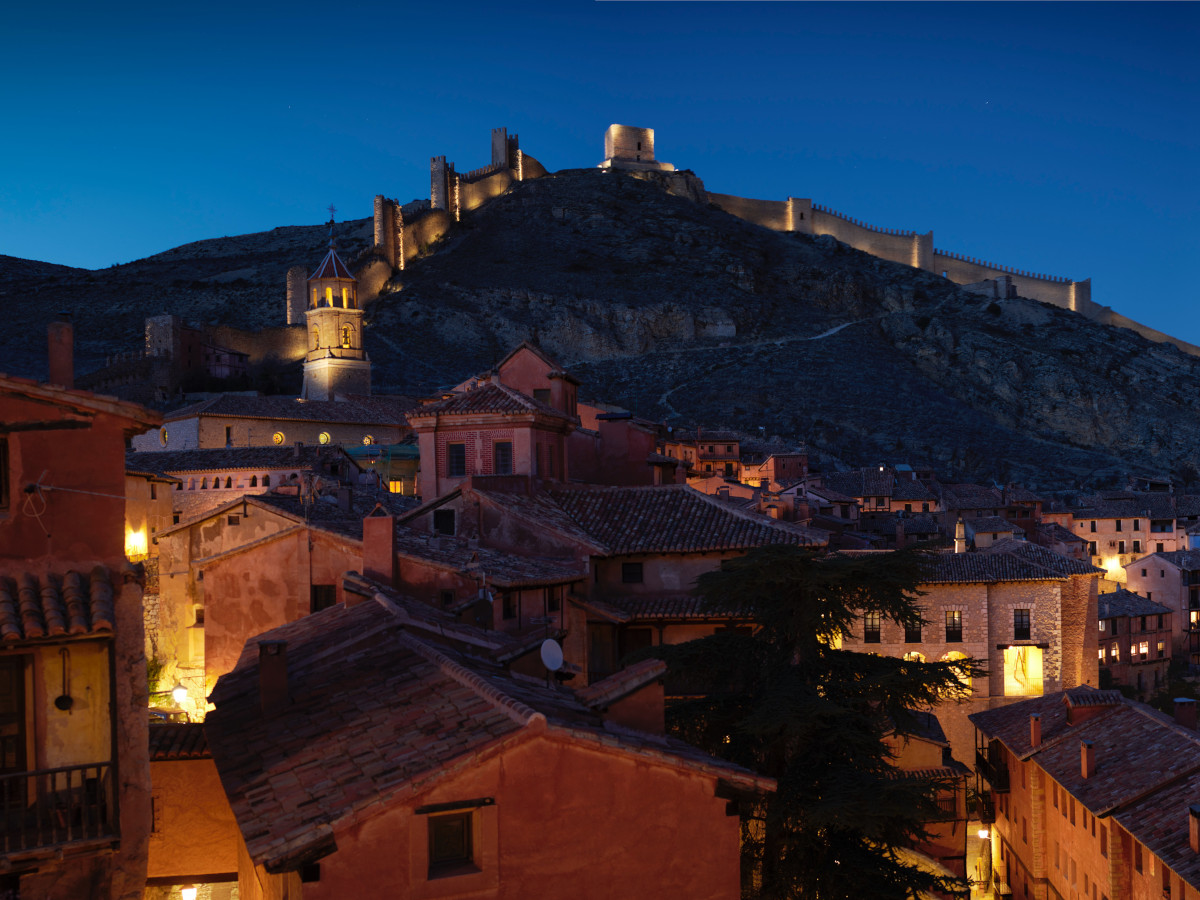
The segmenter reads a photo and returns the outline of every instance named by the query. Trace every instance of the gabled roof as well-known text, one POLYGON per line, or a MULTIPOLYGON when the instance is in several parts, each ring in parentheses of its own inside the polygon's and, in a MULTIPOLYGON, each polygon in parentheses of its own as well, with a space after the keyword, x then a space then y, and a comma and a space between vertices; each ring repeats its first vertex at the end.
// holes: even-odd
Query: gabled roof
POLYGON ((638 763, 699 772, 753 790, 772 790, 774 782, 709 756, 673 738, 647 734, 607 724, 565 689, 510 677, 501 668, 446 646, 435 647, 414 630, 404 628, 384 605, 371 600, 352 607, 335 606, 249 640, 235 669, 221 678, 211 696, 216 707, 205 722, 216 765, 251 859, 271 872, 289 871, 322 851, 337 832, 398 804, 411 804, 464 760, 480 761, 548 731, 566 740, 629 756, 638 763), (287 641, 288 704, 264 722, 258 686, 258 640, 287 641))
POLYGON ((1143 492, 1125 491, 1123 492, 1108 492, 1083 499, 1081 507, 1071 511, 1076 519, 1096 519, 1137 518, 1170 519, 1176 516, 1175 496, 1164 492, 1143 492))
POLYGON ((1006 505, 1000 490, 971 483, 941 484, 941 494, 943 504, 947 510, 973 509, 984 508, 998 508, 1006 505))
POLYGON ((64 575, 38 575, 25 571, 14 578, 0 576, 0 646, 10 646, 27 642, 50 641, 72 638, 111 635, 114 630, 113 588, 110 573, 105 568, 97 566, 87 576, 76 571, 69 571, 64 575))
POLYGON ((1172 565, 1185 571, 1193 571, 1200 570, 1200 549, 1192 549, 1161 552, 1154 553, 1142 559, 1129 564, 1126 568, 1144 563, 1148 559, 1156 557, 1172 565))
POLYGON ((578 419, 524 394, 511 387, 495 382, 489 382, 467 390, 452 394, 444 399, 408 411, 408 419, 413 420, 434 416, 496 414, 538 413, 574 422, 578 419))
POLYGON ((580 384, 579 380, 564 369, 557 361, 550 358, 547 354, 534 344, 529 341, 523 341, 501 361, 496 365, 492 371, 498 371, 502 368, 521 352, 526 351, 534 355, 551 369, 549 376, 563 378, 577 385, 580 384))
POLYGON ((867 467, 845 473, 831 473, 823 476, 822 480, 825 487, 854 498, 861 498, 869 496, 891 496, 895 479, 894 474, 890 469, 875 467, 867 467))
POLYGON ((1086 543, 1085 539, 1056 522, 1042 522, 1037 525, 1037 531, 1048 539, 1054 540, 1061 543, 1080 544, 1086 543))
POLYGON ((338 255, 331 242, 329 250, 315 271, 308 279, 310 283, 316 280, 328 279, 349 280, 355 280, 353 276, 338 255))

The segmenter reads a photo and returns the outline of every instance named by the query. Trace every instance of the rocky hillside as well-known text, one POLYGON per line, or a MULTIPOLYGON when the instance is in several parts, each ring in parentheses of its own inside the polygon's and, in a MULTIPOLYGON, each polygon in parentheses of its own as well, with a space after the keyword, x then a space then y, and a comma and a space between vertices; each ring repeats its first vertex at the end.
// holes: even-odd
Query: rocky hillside
MULTIPOLYGON (((380 390, 425 393, 487 367, 522 339, 532 339, 573 368, 591 396, 620 403, 647 417, 781 435, 860 463, 882 457, 930 462, 949 476, 1016 478, 1044 487, 1085 482, 1098 470, 1175 473, 1200 465, 1200 358, 1031 300, 992 301, 964 292, 941 278, 868 256, 828 238, 773 233, 664 189, 665 181, 574 169, 523 184, 478 210, 396 278, 369 309, 367 342, 380 390)), ((284 321, 284 272, 292 264, 316 265, 327 238, 324 227, 296 228, 188 245, 129 265, 93 272, 0 261, 0 304, 21 327, 8 330, 4 369, 37 374, 45 370, 41 341, 29 340, 59 308, 75 311, 83 366, 116 349, 137 347, 143 316, 170 310, 191 320, 259 327, 284 321)), ((339 246, 349 262, 370 243, 369 221, 339 225, 339 246)))

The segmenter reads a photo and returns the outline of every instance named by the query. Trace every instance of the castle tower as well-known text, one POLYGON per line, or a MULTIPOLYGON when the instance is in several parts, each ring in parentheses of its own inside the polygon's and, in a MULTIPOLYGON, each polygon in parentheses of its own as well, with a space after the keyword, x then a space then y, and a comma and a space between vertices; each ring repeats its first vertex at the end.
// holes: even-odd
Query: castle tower
POLYGON ((305 358, 303 398, 313 400, 333 400, 337 394, 370 394, 370 363, 363 347, 363 312, 357 300, 357 283, 337 254, 334 245, 331 220, 329 251, 307 283, 308 306, 305 313, 308 332, 308 351, 305 358))

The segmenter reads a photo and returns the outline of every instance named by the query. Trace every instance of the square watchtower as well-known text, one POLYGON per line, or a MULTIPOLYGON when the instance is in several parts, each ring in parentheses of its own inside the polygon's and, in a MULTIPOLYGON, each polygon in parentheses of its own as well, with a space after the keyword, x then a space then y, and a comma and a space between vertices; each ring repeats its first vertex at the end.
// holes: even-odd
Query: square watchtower
POLYGON ((605 153, 605 160, 600 164, 600 168, 612 168, 669 171, 675 171, 673 165, 655 160, 653 129, 614 124, 606 130, 604 139, 605 153))

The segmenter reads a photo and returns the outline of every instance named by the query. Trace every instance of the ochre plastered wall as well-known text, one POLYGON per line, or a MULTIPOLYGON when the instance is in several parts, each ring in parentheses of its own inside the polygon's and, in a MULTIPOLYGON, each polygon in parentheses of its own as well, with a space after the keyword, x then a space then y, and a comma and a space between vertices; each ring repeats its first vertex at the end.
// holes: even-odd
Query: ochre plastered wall
POLYGON ((154 761, 150 766, 155 815, 155 827, 149 843, 149 860, 148 873, 151 878, 174 877, 184 881, 191 876, 203 881, 199 876, 235 873, 237 869, 237 853, 240 840, 235 819, 211 759, 154 761))

